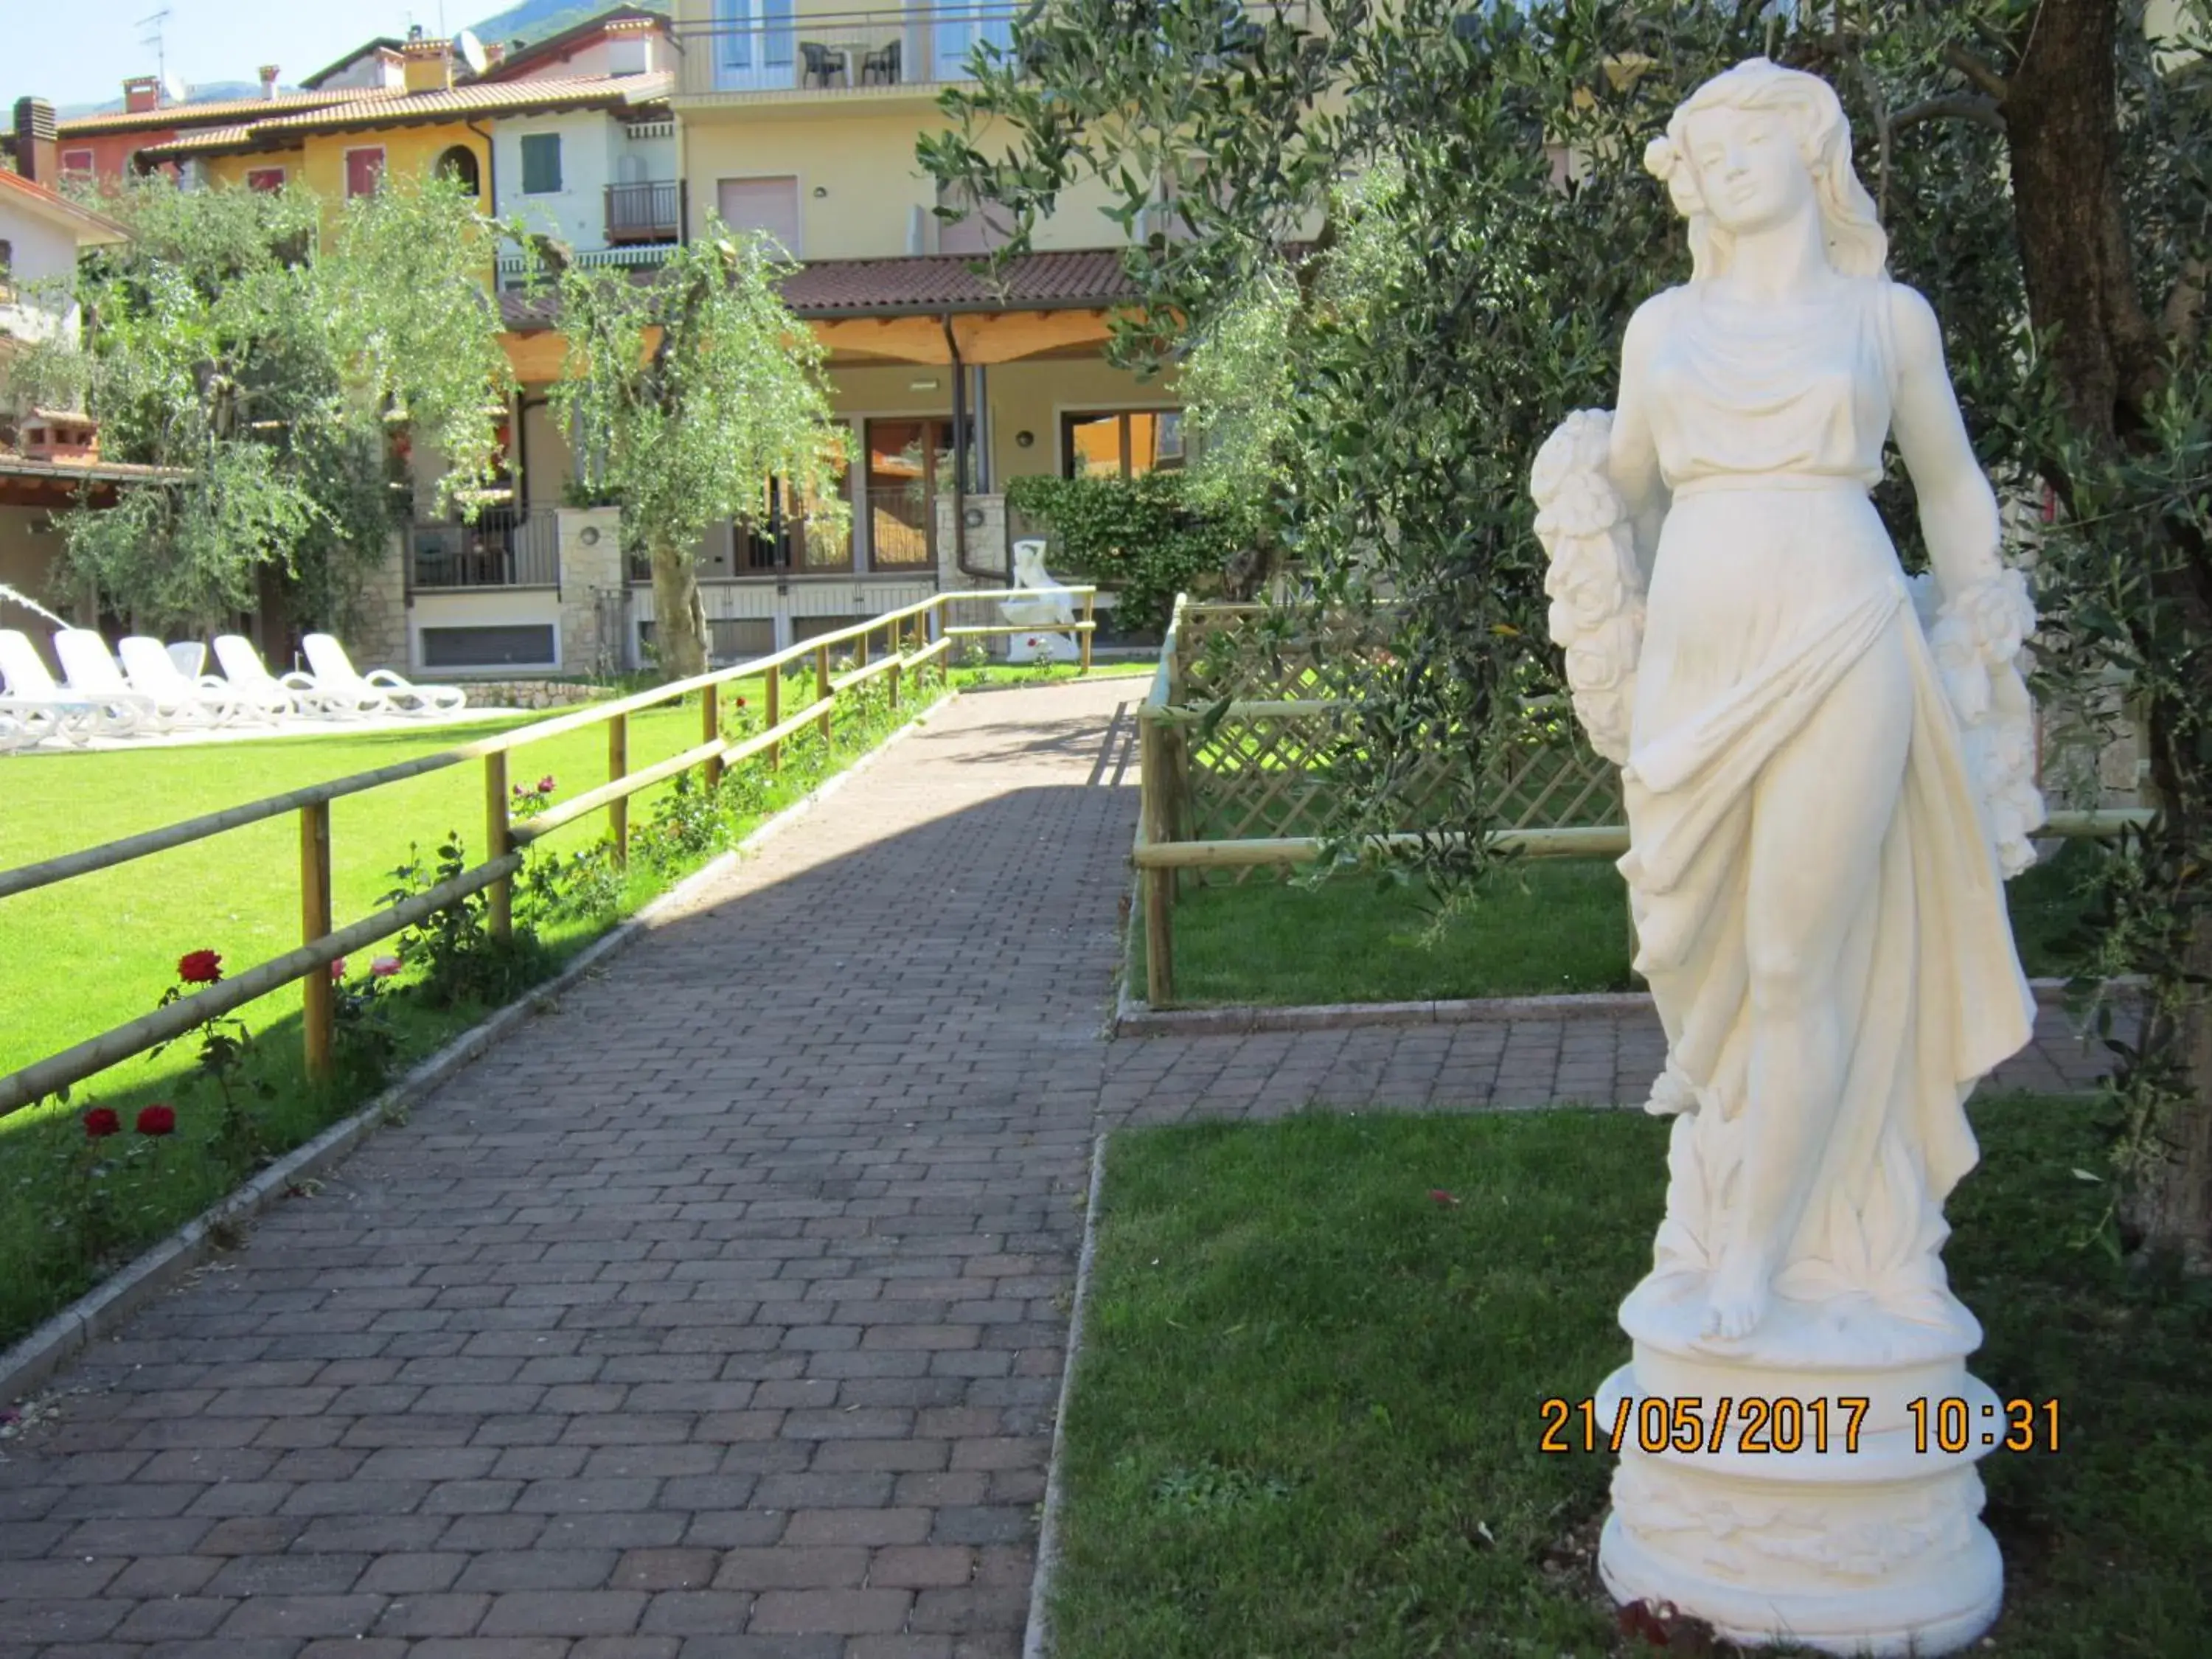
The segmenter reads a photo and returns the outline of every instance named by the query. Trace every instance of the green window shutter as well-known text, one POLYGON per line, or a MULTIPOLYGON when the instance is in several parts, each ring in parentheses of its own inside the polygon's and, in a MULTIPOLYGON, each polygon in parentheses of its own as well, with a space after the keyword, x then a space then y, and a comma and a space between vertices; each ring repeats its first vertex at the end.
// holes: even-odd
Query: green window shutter
POLYGON ((526 194, 544 194, 558 192, 562 188, 561 141, 558 134, 525 135, 520 141, 523 170, 522 191, 526 194))

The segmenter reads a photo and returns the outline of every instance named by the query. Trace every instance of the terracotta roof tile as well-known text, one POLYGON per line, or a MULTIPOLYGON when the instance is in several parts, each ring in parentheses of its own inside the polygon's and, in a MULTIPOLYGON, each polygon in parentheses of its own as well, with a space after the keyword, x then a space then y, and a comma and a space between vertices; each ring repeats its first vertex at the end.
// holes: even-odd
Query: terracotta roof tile
POLYGON ((47 210, 78 220, 118 240, 126 239, 130 233, 122 224, 106 215, 85 206, 15 173, 0 167, 0 189, 21 193, 47 210))
POLYGON ((442 91, 410 94, 384 93, 204 134, 191 135, 141 152, 153 157, 191 154, 252 143, 264 143, 314 131, 333 131, 542 110, 649 104, 666 98, 674 77, 663 72, 641 76, 563 77, 512 82, 476 82, 442 91))
POLYGON ((374 94, 367 89, 355 88, 325 92, 307 92, 283 94, 273 100, 258 97, 166 105, 150 111, 111 112, 60 120, 56 126, 61 138, 143 129, 161 130, 197 128, 272 112, 290 112, 361 100, 374 94))
MULTIPOLYGON (((785 303, 799 317, 827 319, 847 315, 933 315, 958 313, 1106 307, 1133 300, 1137 291, 1124 275, 1119 250, 1038 252, 1013 259, 996 279, 974 272, 965 255, 913 256, 873 259, 815 261, 798 266, 780 281, 785 303)), ((510 292, 500 295, 503 318, 508 329, 522 333, 557 326, 557 304, 553 299, 510 292)), ((650 268, 633 270, 634 280, 650 284, 657 274, 650 268)))

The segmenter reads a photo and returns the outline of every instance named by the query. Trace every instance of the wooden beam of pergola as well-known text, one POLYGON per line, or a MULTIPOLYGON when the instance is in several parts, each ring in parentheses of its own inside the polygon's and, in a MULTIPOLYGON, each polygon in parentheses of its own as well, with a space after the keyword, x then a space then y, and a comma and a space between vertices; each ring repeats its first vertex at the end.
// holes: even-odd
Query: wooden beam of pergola
MULTIPOLYGON (((1065 356, 1103 348, 1110 336, 1107 311, 1101 309, 1060 309, 955 314, 951 324, 963 363, 988 366, 1043 356, 1065 356)), ((846 317, 813 319, 809 324, 817 339, 834 356, 941 367, 951 362, 943 318, 936 314, 884 317, 846 317)), ((567 350, 557 330, 504 334, 501 337, 518 380, 526 385, 544 385, 562 378, 567 350)), ((658 344, 658 329, 647 330, 646 351, 658 344)))

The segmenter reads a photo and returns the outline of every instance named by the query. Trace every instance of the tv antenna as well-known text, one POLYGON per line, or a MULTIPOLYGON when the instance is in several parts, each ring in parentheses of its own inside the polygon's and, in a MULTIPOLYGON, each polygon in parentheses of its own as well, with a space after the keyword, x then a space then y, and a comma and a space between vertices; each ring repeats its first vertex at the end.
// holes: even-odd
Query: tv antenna
POLYGON ((142 46, 151 46, 156 55, 157 76, 166 80, 167 73, 164 26, 173 14, 169 7, 164 6, 139 21, 142 46))

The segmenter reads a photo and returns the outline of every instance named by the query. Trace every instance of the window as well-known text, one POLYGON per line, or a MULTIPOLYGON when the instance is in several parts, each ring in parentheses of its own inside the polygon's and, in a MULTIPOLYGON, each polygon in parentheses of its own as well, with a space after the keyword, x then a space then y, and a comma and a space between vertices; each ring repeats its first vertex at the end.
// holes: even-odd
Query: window
POLYGON ((89 179, 96 173, 95 153, 91 148, 74 148, 60 151, 59 164, 64 178, 89 179))
POLYGON ((245 181, 247 188, 257 191, 273 192, 282 190, 286 183, 287 171, 283 167, 250 168, 245 175, 245 181))
POLYGON ((790 258, 798 258, 802 252, 799 182, 795 175, 776 177, 720 179, 718 184, 717 207, 720 218, 733 231, 757 231, 769 235, 790 258))
POLYGON ((795 84, 795 38, 792 0, 715 0, 714 17, 717 86, 725 88, 749 87, 788 87, 795 84))
POLYGON ((12 302, 14 295, 12 276, 12 241, 0 238, 0 302, 12 302))
POLYGON ((454 145, 442 153, 434 166, 439 176, 456 182, 471 196, 481 195, 479 161, 476 154, 465 145, 454 145))
POLYGON ((561 143, 559 134, 526 134, 520 140, 522 163, 522 192, 528 195, 556 194, 562 190, 561 143))
POLYGON ((345 170, 345 194, 349 199, 374 194, 380 187, 385 165, 386 151, 380 146, 347 150, 344 155, 345 170))
POLYGON ((938 206, 965 216, 955 220, 938 219, 938 252, 942 254, 981 255, 1006 244, 1011 231, 1004 210, 994 204, 977 210, 972 194, 963 186, 939 185, 937 194, 938 206))
POLYGON ((1062 471, 1066 477, 1132 477, 1158 470, 1179 469, 1184 465, 1185 446, 1181 410, 1158 410, 1066 414, 1062 416, 1062 471))
POLYGON ((495 626, 423 628, 420 636, 424 667, 436 669, 455 669, 553 665, 557 662, 555 629, 550 623, 495 626))

